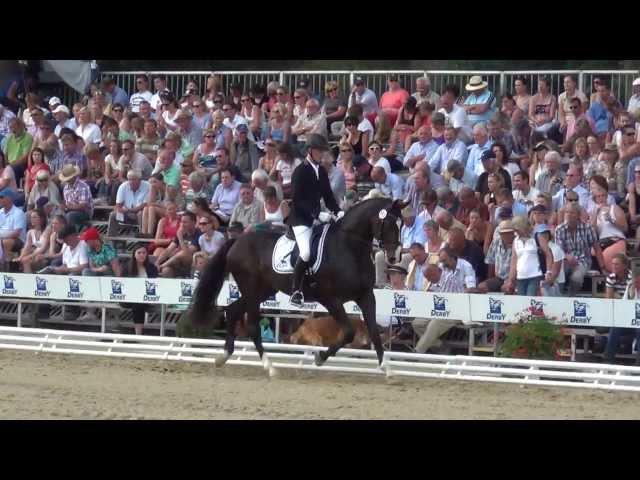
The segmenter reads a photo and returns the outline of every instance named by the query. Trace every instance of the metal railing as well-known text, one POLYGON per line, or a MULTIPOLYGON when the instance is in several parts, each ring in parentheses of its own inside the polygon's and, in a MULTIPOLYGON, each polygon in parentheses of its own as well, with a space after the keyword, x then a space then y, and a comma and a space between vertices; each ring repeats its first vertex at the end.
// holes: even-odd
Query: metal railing
MULTIPOLYGON (((433 91, 440 93, 449 82, 458 85, 462 92, 471 75, 480 75, 488 82, 490 90, 499 96, 505 93, 514 91, 513 84, 516 76, 522 76, 528 79, 530 92, 536 93, 538 77, 545 76, 550 79, 552 94, 557 95, 563 91, 563 76, 570 74, 576 77, 580 89, 589 97, 592 92, 592 82, 595 77, 601 77, 608 81, 615 96, 625 104, 632 93, 632 80, 640 75, 639 70, 556 70, 494 71, 434 70, 334 70, 314 71, 114 71, 101 72, 102 76, 108 75, 114 77, 118 85, 130 93, 135 92, 135 77, 140 74, 155 75, 164 75, 167 79, 168 87, 179 97, 183 95, 189 80, 195 80, 199 87, 200 93, 204 94, 208 77, 212 74, 221 76, 223 93, 228 94, 232 84, 239 84, 245 92, 257 84, 265 86, 269 81, 277 81, 292 91, 301 79, 309 79, 311 91, 322 96, 324 92, 324 86, 327 81, 334 80, 338 82, 340 94, 347 95, 356 76, 362 77, 366 83, 379 97, 385 92, 388 77, 392 74, 396 74, 405 89, 415 91, 415 80, 422 76, 429 76, 433 91)), ((70 88, 65 88, 62 97, 65 104, 70 105, 81 97, 70 88)))

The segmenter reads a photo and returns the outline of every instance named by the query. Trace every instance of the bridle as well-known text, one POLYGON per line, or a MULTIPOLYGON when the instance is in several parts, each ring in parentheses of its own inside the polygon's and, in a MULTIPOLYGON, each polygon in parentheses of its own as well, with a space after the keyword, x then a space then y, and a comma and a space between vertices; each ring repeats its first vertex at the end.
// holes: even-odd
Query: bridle
POLYGON ((373 235, 375 239, 377 239, 382 249, 386 251, 394 251, 400 243, 397 239, 392 245, 385 245, 384 239, 385 225, 391 222, 390 226, 391 225, 395 225, 397 229, 398 216, 394 214, 387 210, 387 214, 384 218, 380 219, 380 222, 376 222, 376 226, 374 226, 374 230, 373 235))

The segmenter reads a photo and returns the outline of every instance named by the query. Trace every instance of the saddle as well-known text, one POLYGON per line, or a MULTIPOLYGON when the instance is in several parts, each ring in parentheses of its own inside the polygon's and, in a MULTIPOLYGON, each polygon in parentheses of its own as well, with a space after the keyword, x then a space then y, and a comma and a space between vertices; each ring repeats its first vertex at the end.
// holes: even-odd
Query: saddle
MULTIPOLYGON (((286 233, 279 238, 274 248, 272 260, 272 267, 276 273, 288 274, 293 272, 296 263, 299 256, 299 248, 296 242, 291 226, 288 226, 286 233)), ((312 227, 311 244, 311 252, 309 261, 311 273, 317 273, 321 263, 324 249, 324 243, 331 224, 320 224, 312 227)))

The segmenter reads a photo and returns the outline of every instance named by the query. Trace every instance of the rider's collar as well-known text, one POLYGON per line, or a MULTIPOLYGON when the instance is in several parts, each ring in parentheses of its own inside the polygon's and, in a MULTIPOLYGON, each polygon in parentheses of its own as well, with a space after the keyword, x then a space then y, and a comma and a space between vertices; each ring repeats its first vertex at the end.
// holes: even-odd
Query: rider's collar
POLYGON ((319 178, 319 164, 316 164, 313 160, 309 154, 306 159, 311 166, 313 167, 317 177, 319 178))

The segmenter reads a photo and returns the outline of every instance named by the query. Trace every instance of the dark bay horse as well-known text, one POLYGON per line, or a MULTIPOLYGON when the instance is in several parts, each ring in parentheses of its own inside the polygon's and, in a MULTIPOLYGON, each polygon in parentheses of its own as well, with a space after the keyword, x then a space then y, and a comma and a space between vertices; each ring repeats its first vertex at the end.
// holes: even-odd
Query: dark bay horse
MULTIPOLYGON (((351 208, 342 219, 331 225, 327 234, 322 262, 318 272, 306 278, 303 291, 306 301, 316 301, 323 305, 339 324, 344 334, 341 340, 315 355, 316 364, 321 365, 341 348, 354 340, 354 329, 343 307, 344 302, 354 301, 360 308, 370 336, 376 350, 379 363, 383 361, 383 349, 376 323, 376 300, 373 292, 375 273, 371 255, 373 238, 378 239, 387 256, 387 260, 392 264, 399 241, 398 221, 405 203, 384 198, 365 200, 351 208)), ((278 274, 272 270, 272 251, 281 234, 267 231, 246 233, 235 239, 229 239, 210 261, 200 277, 191 309, 191 317, 196 326, 212 323, 212 310, 227 273, 231 273, 241 293, 241 297, 226 307, 227 324, 226 329, 225 357, 217 360, 216 365, 223 365, 234 352, 235 325, 246 311, 248 319, 248 331, 261 358, 264 352, 259 328, 260 304, 278 291, 291 294, 292 274, 278 274)))

